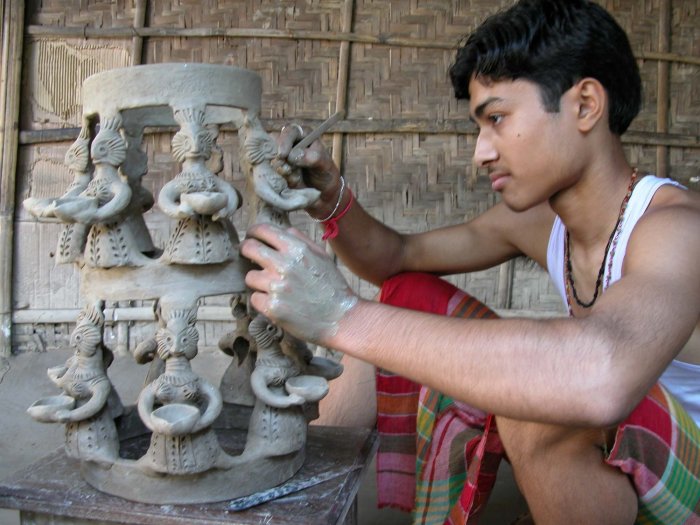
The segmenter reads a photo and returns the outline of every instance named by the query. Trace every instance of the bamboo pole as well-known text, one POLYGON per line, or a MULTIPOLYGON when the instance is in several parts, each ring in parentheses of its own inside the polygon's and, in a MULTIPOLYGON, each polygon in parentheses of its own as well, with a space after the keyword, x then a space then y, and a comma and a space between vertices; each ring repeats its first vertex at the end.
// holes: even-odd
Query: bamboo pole
POLYGON ((512 292, 514 280, 515 259, 511 259, 506 262, 501 264, 499 268, 499 275, 497 285, 497 291, 496 308, 503 309, 510 309, 512 302, 512 292))
MULTIPOLYGON (((75 323, 80 311, 79 309, 66 309, 44 310, 17 310, 13 315, 13 323, 17 325, 24 324, 52 324, 75 323)), ((149 307, 119 307, 104 309, 105 322, 111 325, 130 322, 151 322, 155 321, 153 309, 149 307)), ((222 306, 199 306, 197 313, 197 321, 206 321, 230 322, 235 320, 232 315, 231 308, 222 306)), ((500 308, 493 309, 500 315, 505 313, 510 316, 543 317, 558 317, 564 315, 561 311, 500 308)))
POLYGON ((234 38, 254 38, 300 40, 345 41, 370 44, 418 47, 442 49, 456 49, 456 42, 444 42, 429 40, 418 40, 410 38, 365 35, 352 33, 335 33, 324 31, 318 31, 283 29, 282 30, 258 28, 156 28, 152 27, 136 28, 129 27, 105 28, 81 27, 67 27, 32 25, 27 27, 27 35, 45 38, 69 38, 102 39, 131 38, 135 36, 157 38, 217 38, 221 37, 234 38))
POLYGON ((15 200, 15 184, 18 148, 19 109, 24 22, 24 0, 5 0, 0 5, 2 12, 2 38, 0 90, 0 265, 0 358, 8 358, 11 354, 12 332, 12 289, 13 239, 15 200))
MULTIPOLYGON (((144 28, 147 8, 147 0, 136 0, 134 12, 133 24, 136 31, 144 28)), ((132 65, 138 65, 142 64, 143 52, 143 45, 144 37, 137 34, 132 39, 132 65)))
MULTIPOLYGON (((375 36, 352 33, 334 33, 323 31, 291 30, 282 30, 255 28, 155 28, 151 27, 137 28, 128 27, 114 28, 66 27, 31 25, 26 28, 26 34, 30 36, 61 39, 68 38, 101 39, 132 38, 136 36, 144 38, 216 38, 220 37, 237 38, 256 38, 298 40, 345 41, 357 43, 387 46, 425 48, 451 50, 457 49, 458 41, 454 42, 397 37, 386 35, 375 36)), ((634 54, 638 59, 686 63, 700 66, 700 57, 658 52, 639 51, 634 54)))
MULTIPOLYGON (((338 78, 336 96, 336 104, 335 113, 340 112, 343 116, 347 115, 347 95, 349 79, 350 63, 350 41, 343 41, 340 46, 339 55, 338 78)), ((342 16, 342 33, 351 33, 353 21, 354 0, 345 0, 342 16)), ((343 134, 335 132, 333 136, 333 143, 332 156, 335 163, 342 171, 343 149, 343 134)))
MULTIPOLYGON (((347 94, 349 78, 350 62, 350 41, 342 41, 340 45, 339 56, 338 74, 336 94, 336 112, 344 116, 347 115, 347 94)), ((344 152, 343 145, 343 133, 336 132, 333 134, 332 151, 332 157, 333 161, 342 173, 344 152)), ((345 0, 342 14, 341 29, 343 33, 350 33, 352 29, 354 5, 354 0, 345 0)), ((337 259, 329 243, 326 243, 326 252, 337 260, 337 259)))
MULTIPOLYGON (((12 319, 14 324, 48 324, 75 323, 80 311, 79 309, 69 309, 44 309, 16 310, 13 314, 12 319)), ((155 320, 154 312, 152 307, 116 307, 104 309, 105 322, 111 324, 125 322, 150 322, 155 320)), ((231 308, 222 306, 199 306, 197 312, 197 320, 202 321, 224 321, 229 322, 234 320, 231 308)))
MULTIPOLYGON (((477 131, 474 125, 466 120, 437 121, 426 119, 346 119, 337 122, 333 128, 337 133, 348 134, 399 134, 404 133, 476 135, 477 131)), ((622 137, 623 143, 636 145, 677 147, 695 149, 700 148, 700 142, 697 135, 689 135, 629 130, 622 137)), ((80 128, 63 128, 51 130, 20 131, 18 142, 22 145, 56 142, 73 142, 78 136, 80 128)), ((264 124, 267 130, 279 130, 289 119, 265 119, 264 124)), ((178 129, 174 127, 145 128, 145 134, 160 133, 174 133, 178 129)), ((321 119, 299 119, 300 124, 314 128, 321 124, 321 119)), ((235 131, 232 126, 222 125, 221 131, 235 131)))
MULTIPOLYGON (((670 99, 669 94, 670 75, 669 70, 669 63, 665 61, 659 61, 657 65, 657 132, 668 133, 668 119, 670 99)), ((660 13, 659 20, 658 49, 660 53, 664 53, 669 52, 671 36, 671 0, 661 0, 659 6, 660 13)), ((665 177, 669 176, 668 156, 668 147, 665 145, 658 145, 656 149, 657 158, 656 161, 656 174, 660 177, 665 177)))
POLYGON ((691 65, 700 65, 700 57, 694 56, 689 56, 671 53, 667 53, 643 51, 638 51, 635 55, 638 59, 647 60, 655 60, 669 62, 683 63, 691 65))

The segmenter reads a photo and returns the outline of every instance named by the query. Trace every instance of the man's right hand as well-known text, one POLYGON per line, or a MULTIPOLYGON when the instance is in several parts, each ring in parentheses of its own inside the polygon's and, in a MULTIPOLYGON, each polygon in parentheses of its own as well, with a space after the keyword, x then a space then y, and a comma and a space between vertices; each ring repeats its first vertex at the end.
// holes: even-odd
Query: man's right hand
POLYGON ((307 149, 293 148, 303 137, 302 131, 308 131, 297 125, 288 125, 282 128, 277 140, 278 150, 276 168, 280 175, 289 176, 285 172, 291 166, 301 168, 304 186, 318 189, 321 193, 321 197, 305 210, 314 218, 325 218, 332 212, 338 200, 341 184, 339 170, 320 140, 314 141, 307 149))

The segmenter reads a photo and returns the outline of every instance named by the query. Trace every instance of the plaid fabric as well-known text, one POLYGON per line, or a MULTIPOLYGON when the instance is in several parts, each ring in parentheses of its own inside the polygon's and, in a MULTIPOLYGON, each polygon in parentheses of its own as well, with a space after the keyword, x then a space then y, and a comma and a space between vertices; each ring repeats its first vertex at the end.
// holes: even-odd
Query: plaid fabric
MULTIPOLYGON (((378 370, 376 378, 377 402, 377 425, 380 441, 376 463, 377 467, 378 507, 393 507, 410 512, 414 506, 416 486, 416 422, 420 385, 386 371, 378 370)), ((411 273, 398 276, 385 282, 380 293, 380 301, 387 304, 417 310, 436 313, 444 315, 447 311, 450 299, 457 289, 446 282, 425 274, 411 273)))
MULTIPOLYGON (((377 376, 380 445, 377 460, 378 506, 391 506, 414 511, 414 523, 435 524, 475 524, 489 497, 504 451, 498 435, 494 417, 395 375, 380 370, 377 376)), ((660 525, 700 525, 700 430, 674 397, 657 384, 619 427, 613 448, 606 462, 629 475, 639 496, 639 513, 636 523, 660 525)), ((411 309, 466 318, 492 318, 496 315, 476 300, 441 279, 430 275, 409 273, 396 276, 384 284, 380 298, 383 303, 411 309)))
POLYGON ((676 399, 657 383, 629 417, 618 428, 614 446, 606 462, 611 465, 617 467, 630 476, 639 496, 639 511, 636 523, 657 525, 700 524, 700 430, 676 399))
POLYGON ((402 377, 378 369, 376 379, 377 401, 377 427, 380 438, 376 460, 378 495, 378 507, 394 507, 408 512, 412 510, 415 497, 416 427, 416 415, 420 386, 402 377))
MULTIPOLYGON (((380 507, 390 506, 413 511, 415 523, 443 524, 449 514, 454 523, 467 523, 466 516, 470 511, 475 517, 488 499, 503 452, 493 420, 481 411, 385 371, 377 371, 378 426, 380 441, 377 464, 378 502, 380 507), (455 505, 459 501, 464 501, 464 505, 455 505)), ((427 274, 410 273, 400 275, 384 283, 380 297, 381 302, 415 310, 466 318, 496 318, 495 314, 481 303, 445 281, 427 274)))

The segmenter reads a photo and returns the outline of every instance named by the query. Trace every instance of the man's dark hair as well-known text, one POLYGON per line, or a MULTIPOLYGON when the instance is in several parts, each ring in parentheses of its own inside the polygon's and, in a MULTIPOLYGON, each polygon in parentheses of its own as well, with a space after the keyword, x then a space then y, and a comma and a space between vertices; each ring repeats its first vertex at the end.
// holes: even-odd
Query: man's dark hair
POLYGON ((625 32, 605 9, 589 0, 521 0, 513 6, 486 19, 467 39, 457 53, 455 62, 449 72, 457 99, 469 99, 469 82, 473 76, 495 81, 522 79, 531 81, 539 86, 544 108, 550 112, 559 112, 561 95, 583 77, 596 78, 605 88, 609 101, 609 127, 614 134, 622 135, 638 113, 641 105, 641 81, 638 67, 625 32))

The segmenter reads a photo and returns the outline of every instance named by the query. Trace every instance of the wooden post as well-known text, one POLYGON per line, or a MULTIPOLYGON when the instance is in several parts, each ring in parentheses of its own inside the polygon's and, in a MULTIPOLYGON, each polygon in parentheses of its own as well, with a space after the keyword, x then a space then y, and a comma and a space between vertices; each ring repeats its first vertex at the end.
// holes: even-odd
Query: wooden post
MULTIPOLYGON (((135 30, 141 29, 144 27, 147 7, 147 0, 135 0, 134 15, 133 23, 135 30)), ((142 63, 143 49, 143 43, 144 37, 137 34, 137 35, 132 38, 132 65, 139 65, 142 63)))
MULTIPOLYGON (((340 45, 337 88, 336 93, 336 112, 341 112, 343 118, 347 118, 347 94, 349 78, 350 58, 350 41, 342 41, 340 45)), ((344 133, 333 133, 332 158, 342 174, 342 166, 344 153, 343 144, 344 133)), ((341 30, 343 34, 351 33, 353 21, 354 0, 345 0, 342 16, 342 26, 341 30)), ((335 256, 328 242, 326 245, 326 252, 335 258, 335 256)))
MULTIPOLYGON (((347 95, 349 78, 350 60, 350 41, 342 41, 340 45, 338 75, 335 112, 342 112, 344 118, 347 118, 347 95)), ((351 33, 352 31, 354 4, 354 0, 346 0, 344 4, 344 8, 342 16, 342 33, 351 33)), ((343 133, 335 133, 333 136, 333 143, 332 156, 334 161, 339 168, 342 168, 343 150, 343 133)))
MULTIPOLYGON (((669 62, 663 60, 658 62, 657 67, 657 132, 667 133, 669 126, 668 119, 670 99, 669 96, 669 85, 670 81, 669 68, 669 62)), ((671 0, 661 0, 659 4, 659 11, 658 53, 666 53, 670 51, 671 15, 671 0)), ((664 145, 657 146, 656 173, 660 177, 665 177, 669 176, 668 156, 668 147, 664 145)))
POLYGON ((510 309, 512 305, 512 292, 514 277, 515 259, 512 259, 500 265, 499 270, 499 275, 497 285, 496 309, 510 309))
POLYGON ((25 4, 24 0, 4 0, 0 5, 2 12, 2 32, 0 92, 0 278, 0 358, 8 358, 11 353, 12 315, 12 291, 13 237, 15 202, 15 183, 18 149, 19 111, 25 4))

